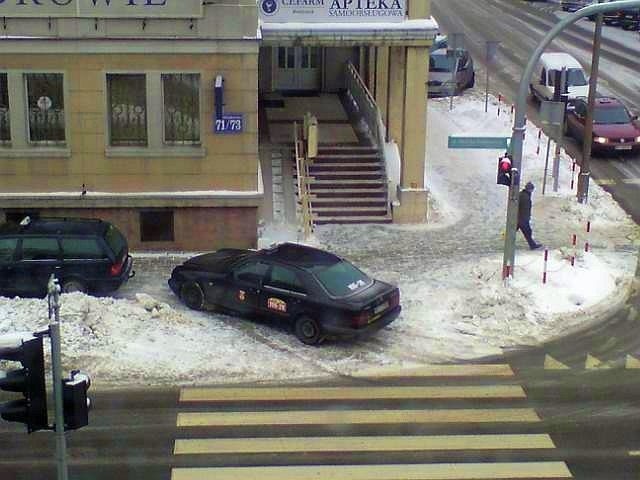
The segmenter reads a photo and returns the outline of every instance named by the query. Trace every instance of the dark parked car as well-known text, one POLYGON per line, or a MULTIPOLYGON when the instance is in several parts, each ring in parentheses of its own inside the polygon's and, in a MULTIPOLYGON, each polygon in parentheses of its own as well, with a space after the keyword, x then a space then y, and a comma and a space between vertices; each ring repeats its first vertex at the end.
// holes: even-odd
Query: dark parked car
MULTIPOLYGON (((609 97, 600 97, 595 99, 593 120, 593 142, 592 147, 593 151, 612 151, 619 152, 636 150, 640 149, 640 127, 637 122, 637 117, 631 114, 619 100, 609 97)), ((566 127, 567 133, 579 141, 584 142, 585 121, 588 109, 587 98, 580 97, 571 101, 566 120, 566 127)))
POLYGON ((399 288, 369 277, 350 263, 333 254, 315 248, 289 243, 285 243, 269 249, 257 250, 226 249, 193 257, 174 269, 168 282, 170 287, 189 308, 200 310, 207 306, 247 316, 263 316, 278 319, 288 323, 302 342, 311 345, 317 344, 327 337, 353 337, 377 331, 395 320, 400 313, 399 288))
POLYGON ((563 11, 574 12, 591 4, 591 0, 577 0, 569 1, 561 0, 561 7, 563 11))
POLYGON ((26 217, 20 224, 6 223, 0 225, 0 294, 12 296, 46 296, 48 281, 52 273, 58 279, 63 292, 81 292, 104 293, 115 290, 132 276, 132 259, 128 252, 127 241, 120 231, 110 223, 96 219, 70 219, 66 218, 32 219, 26 217))

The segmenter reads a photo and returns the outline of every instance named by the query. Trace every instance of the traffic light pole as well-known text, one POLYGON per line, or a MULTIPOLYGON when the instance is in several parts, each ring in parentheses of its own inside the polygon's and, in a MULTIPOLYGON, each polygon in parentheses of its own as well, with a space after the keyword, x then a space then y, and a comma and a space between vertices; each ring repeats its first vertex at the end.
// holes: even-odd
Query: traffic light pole
POLYGON ((515 244, 517 229, 518 199, 520 182, 522 172, 522 159, 528 89, 532 74, 537 62, 547 46, 568 27, 574 24, 579 20, 588 16, 628 8, 635 8, 640 7, 640 0, 621 0, 600 4, 594 4, 581 9, 565 17, 548 32, 531 56, 525 69, 520 82, 515 110, 515 115, 511 145, 513 160, 513 167, 516 174, 512 176, 512 184, 510 188, 507 210, 507 218, 503 264, 503 279, 513 276, 515 260, 515 244))
MULTIPOLYGON (((591 67, 591 74, 589 82, 588 103, 588 108, 585 123, 585 128, 583 140, 583 153, 582 162, 580 165, 580 173, 578 178, 577 195, 578 202, 583 203, 587 203, 588 199, 590 172, 590 160, 592 153, 593 129, 593 111, 595 103, 601 44, 601 40, 603 24, 603 14, 597 14, 594 33, 594 42, 591 67)), ((601 0, 597 1, 601 4, 601 0)))
POLYGON ((52 274, 48 287, 49 313, 50 324, 49 329, 51 345, 52 365, 53 387, 55 410, 56 462, 57 460, 57 480, 68 480, 68 468, 66 458, 66 444, 64 414, 63 403, 63 393, 61 355, 61 342, 59 316, 59 303, 60 287, 52 274))

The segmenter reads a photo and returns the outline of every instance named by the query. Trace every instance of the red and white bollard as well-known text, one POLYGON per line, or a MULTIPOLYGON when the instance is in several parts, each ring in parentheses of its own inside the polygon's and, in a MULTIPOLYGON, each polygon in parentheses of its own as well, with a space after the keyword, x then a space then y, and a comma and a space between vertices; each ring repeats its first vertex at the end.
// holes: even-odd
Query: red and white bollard
POLYGON ((548 255, 548 249, 545 249, 544 254, 544 259, 543 278, 543 284, 546 284, 547 282, 547 275, 548 255))
POLYGON ((538 155, 540 154, 540 150, 541 138, 542 131, 540 128, 539 131, 537 138, 537 142, 536 155, 538 155))
POLYGON ((574 253, 573 254, 570 258, 571 265, 572 267, 575 266, 576 251, 577 241, 577 235, 575 234, 573 234, 572 239, 572 244, 574 253))
POLYGON ((500 93, 498 96, 498 106, 497 115, 499 118, 501 111, 501 106, 503 99, 502 95, 500 93))
POLYGON ((587 239, 585 243, 585 252, 589 252, 590 246, 589 241, 589 237, 591 230, 591 223, 589 220, 586 227, 587 239))
POLYGON ((572 165, 572 169, 571 184, 571 190, 575 189, 574 188, 575 178, 576 162, 574 161, 572 165))

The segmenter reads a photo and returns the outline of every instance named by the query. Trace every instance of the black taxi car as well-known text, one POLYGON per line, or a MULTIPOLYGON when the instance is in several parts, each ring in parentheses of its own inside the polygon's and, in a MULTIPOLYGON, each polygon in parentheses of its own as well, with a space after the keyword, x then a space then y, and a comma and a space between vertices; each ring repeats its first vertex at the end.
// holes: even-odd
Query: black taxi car
POLYGON ((194 257, 174 269, 168 282, 170 287, 189 308, 200 310, 208 306, 246 316, 267 316, 287 322, 292 326, 296 336, 305 344, 315 345, 327 338, 349 338, 374 332, 393 322, 401 312, 399 288, 371 278, 347 261, 331 253, 311 247, 286 242, 272 248, 259 250, 224 249, 194 257))

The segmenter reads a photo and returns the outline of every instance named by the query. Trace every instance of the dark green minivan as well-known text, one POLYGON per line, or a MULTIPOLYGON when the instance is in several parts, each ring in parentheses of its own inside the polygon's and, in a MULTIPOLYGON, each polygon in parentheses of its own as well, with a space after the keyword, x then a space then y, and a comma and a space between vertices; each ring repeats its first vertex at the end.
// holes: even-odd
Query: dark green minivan
POLYGON ((108 222, 97 219, 69 218, 47 218, 31 219, 27 217, 18 224, 8 222, 0 225, 0 295, 9 296, 26 296, 30 297, 46 295, 48 281, 52 273, 58 280, 63 292, 107 293, 115 290, 134 275, 132 258, 129 254, 127 240, 115 226, 108 222))

